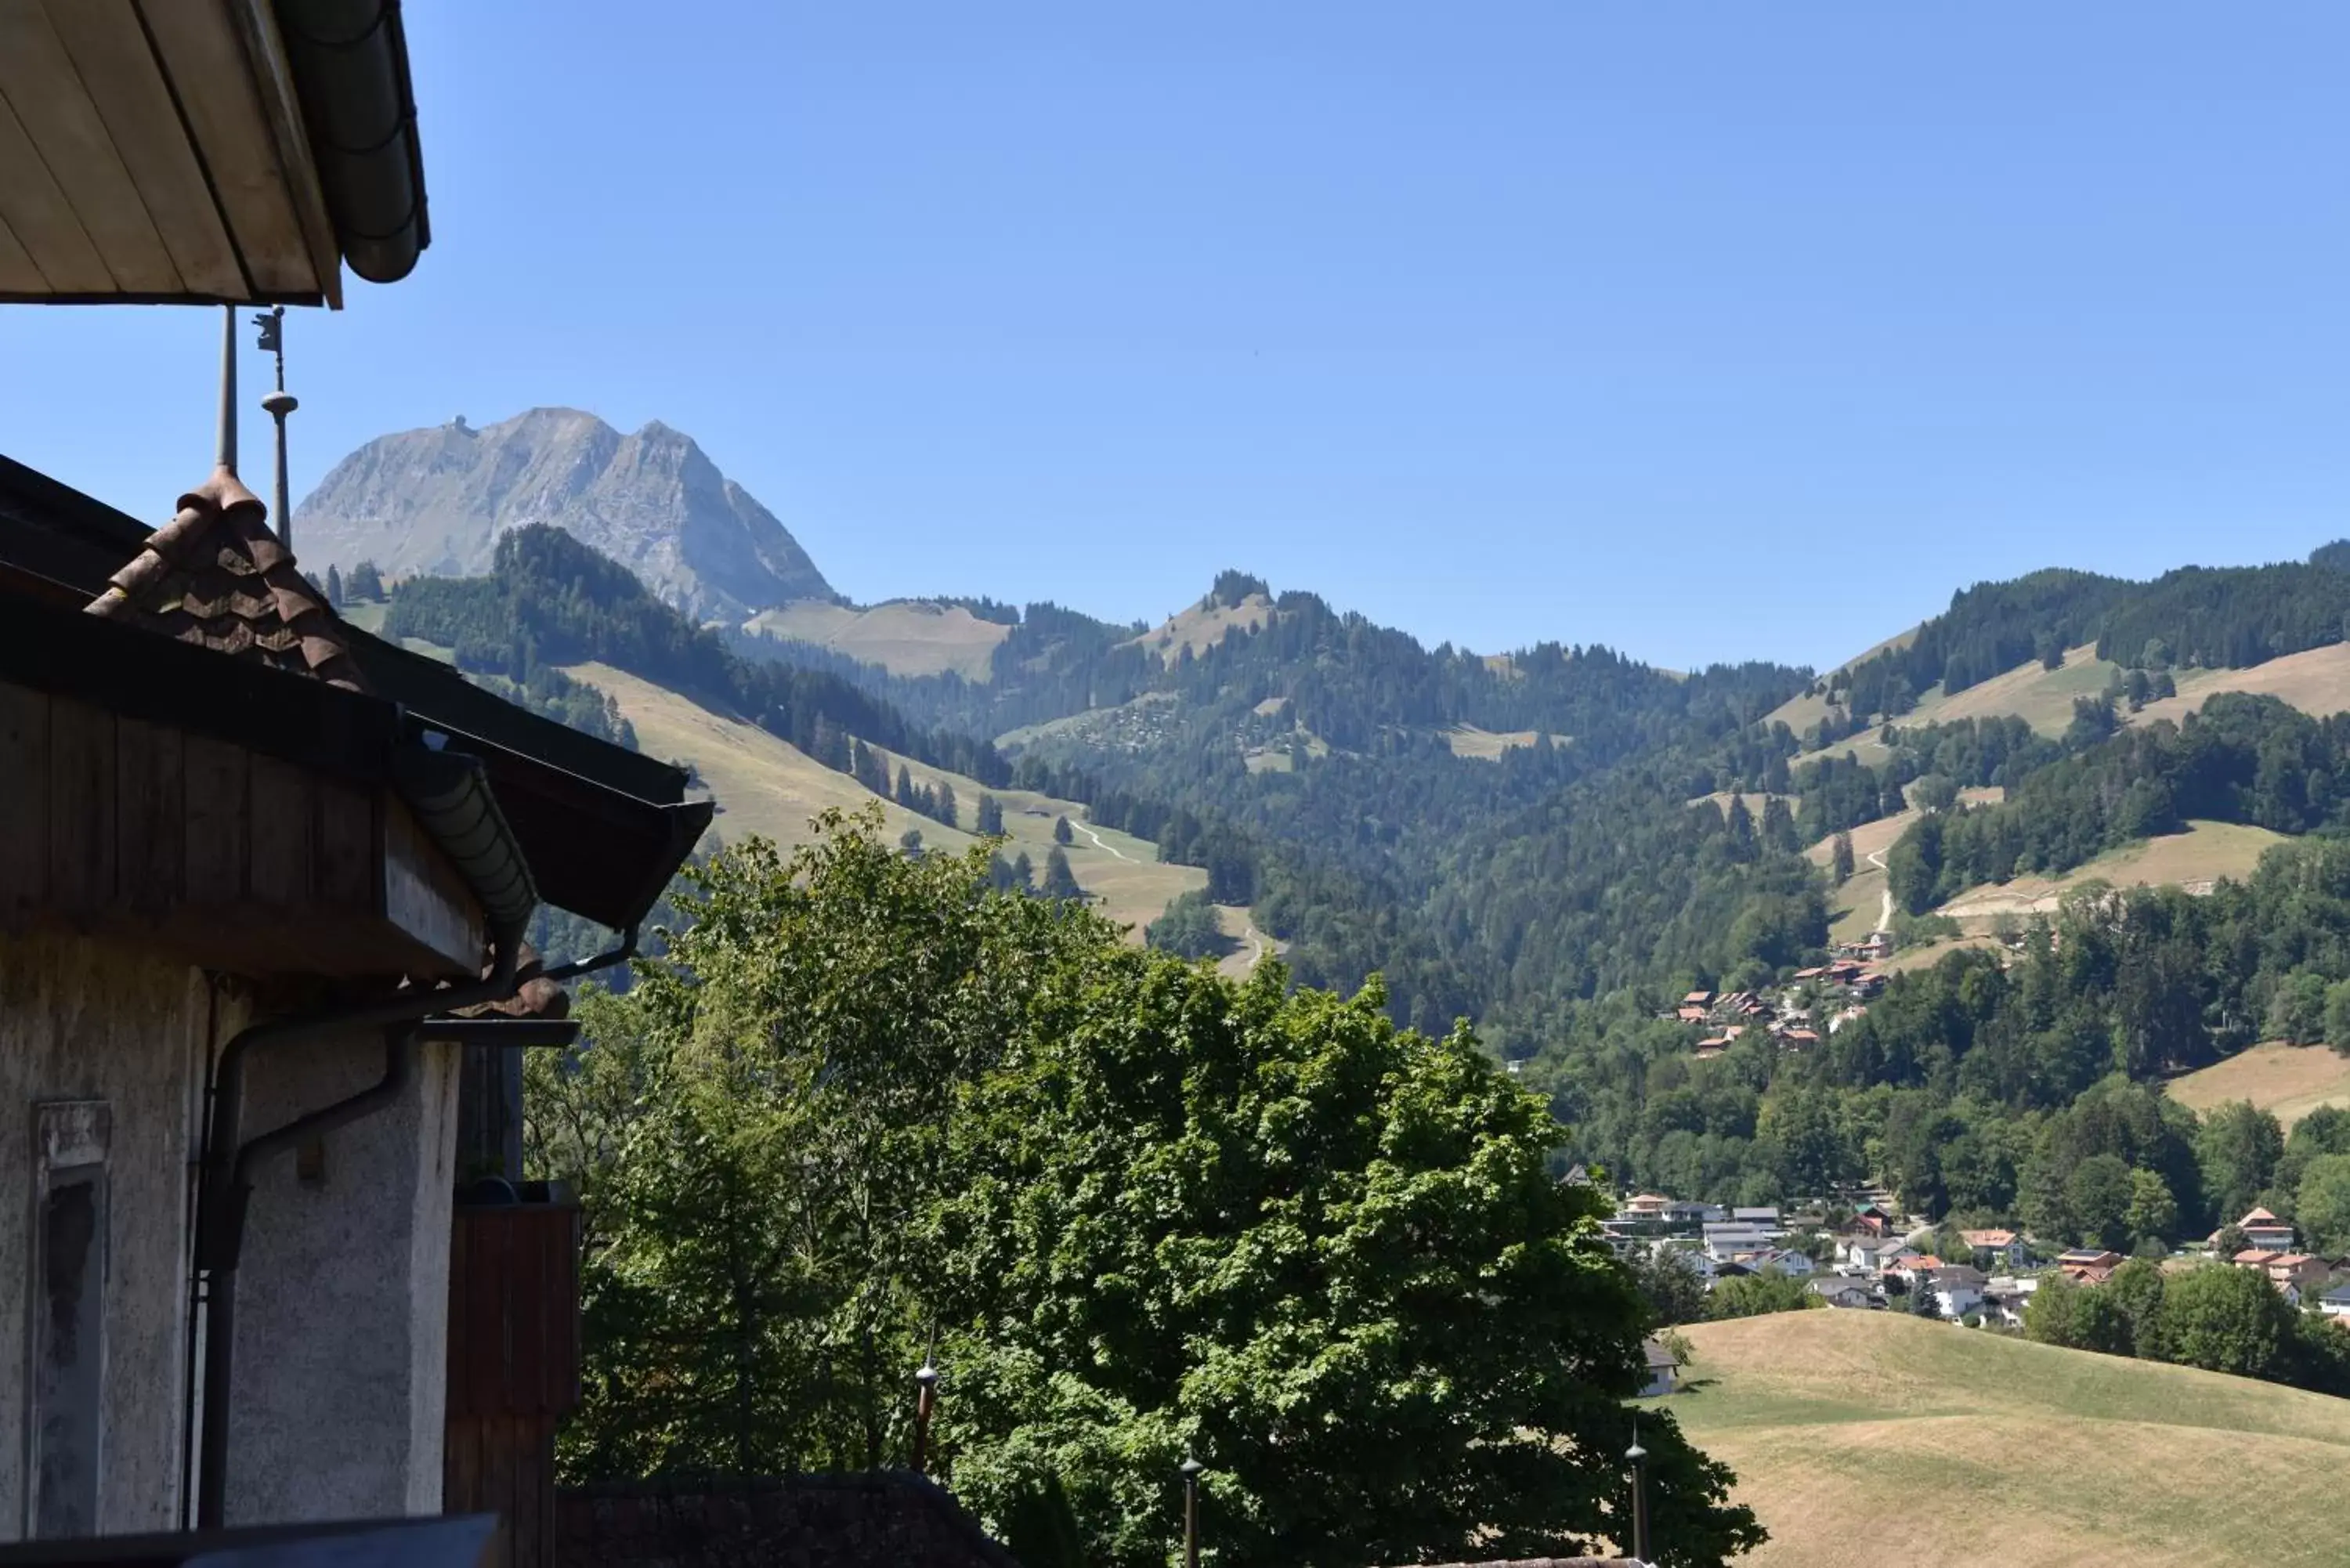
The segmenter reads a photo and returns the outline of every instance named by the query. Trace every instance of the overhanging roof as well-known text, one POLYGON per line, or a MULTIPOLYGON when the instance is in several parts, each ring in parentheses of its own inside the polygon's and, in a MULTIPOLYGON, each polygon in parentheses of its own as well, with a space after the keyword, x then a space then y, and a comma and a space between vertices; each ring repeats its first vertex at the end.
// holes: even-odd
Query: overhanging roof
POLYGON ((108 573, 141 550, 151 532, 120 512, 24 466, 0 457, 0 679, 95 704, 129 717, 179 725, 328 772, 366 781, 386 777, 393 745, 417 742, 478 759, 546 902, 615 929, 635 923, 654 903, 712 817, 711 803, 683 801, 686 774, 671 765, 587 735, 497 698, 449 668, 338 623, 369 691, 352 691, 89 615, 82 607, 106 589, 108 573))
POLYGON ((430 237, 399 0, 0 0, 0 302, 341 304, 341 265, 374 282, 404 277, 430 237))

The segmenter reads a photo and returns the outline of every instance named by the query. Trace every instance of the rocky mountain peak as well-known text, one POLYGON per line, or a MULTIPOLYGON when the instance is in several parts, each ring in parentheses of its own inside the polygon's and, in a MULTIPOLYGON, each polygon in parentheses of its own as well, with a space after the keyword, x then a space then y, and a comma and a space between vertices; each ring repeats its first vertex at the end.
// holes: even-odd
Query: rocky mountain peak
POLYGON ((534 523, 552 524, 626 566, 658 594, 696 618, 739 621, 756 610, 800 599, 837 597, 806 553, 775 516, 723 472, 688 435, 657 421, 626 435, 589 412, 565 408, 536 408, 489 426, 471 427, 461 415, 449 424, 380 437, 342 459, 295 512, 302 561, 314 574, 372 558, 388 575, 473 575, 487 571, 498 535, 534 523))

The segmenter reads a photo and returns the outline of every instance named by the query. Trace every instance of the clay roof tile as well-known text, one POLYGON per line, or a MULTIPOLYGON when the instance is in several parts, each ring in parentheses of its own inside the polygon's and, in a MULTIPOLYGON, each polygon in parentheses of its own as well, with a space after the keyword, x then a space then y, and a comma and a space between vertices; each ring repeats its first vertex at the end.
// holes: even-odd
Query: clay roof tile
POLYGON ((267 527, 265 506, 224 468, 182 499, 175 517, 149 535, 140 553, 112 576, 109 587, 86 607, 90 612, 235 657, 251 659, 358 691, 367 689, 338 617, 299 575, 294 556, 267 527))

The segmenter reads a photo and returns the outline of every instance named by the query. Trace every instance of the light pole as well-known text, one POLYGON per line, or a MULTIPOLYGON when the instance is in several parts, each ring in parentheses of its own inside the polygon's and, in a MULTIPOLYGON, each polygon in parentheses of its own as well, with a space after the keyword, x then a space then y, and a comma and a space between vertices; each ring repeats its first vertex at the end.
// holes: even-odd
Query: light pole
POLYGON ((925 1360, 913 1377, 919 1386, 911 1467, 917 1475, 925 1473, 929 1432, 940 1375, 930 1354, 926 1353, 925 1360))
POLYGON ((1184 1487, 1184 1568, 1198 1568, 1198 1501, 1199 1478, 1204 1468, 1193 1456, 1188 1455, 1180 1467, 1184 1487))
POLYGON ((291 521, 288 499, 286 419, 298 406, 297 400, 285 389, 282 329, 285 313, 283 305, 251 318, 259 330, 259 348, 275 356, 276 389, 262 399, 262 407, 274 417, 276 434, 275 466, 272 505, 280 543, 292 552, 291 521))
POLYGON ((1645 1565, 1649 1560, 1649 1527, 1645 1491, 1645 1463, 1648 1454, 1638 1439, 1636 1417, 1634 1425, 1632 1444, 1624 1455, 1631 1469, 1633 1542, 1633 1558, 1645 1565))

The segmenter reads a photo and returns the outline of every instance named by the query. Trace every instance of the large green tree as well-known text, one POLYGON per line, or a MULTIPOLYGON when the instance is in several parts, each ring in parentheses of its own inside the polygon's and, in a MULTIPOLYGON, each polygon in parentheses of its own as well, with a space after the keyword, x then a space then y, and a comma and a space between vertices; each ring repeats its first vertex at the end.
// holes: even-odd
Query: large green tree
MULTIPOLYGON (((1270 963, 1245 988, 1170 957, 1130 950, 1087 911, 993 889, 984 849, 910 859, 884 846, 878 814, 823 820, 815 842, 785 857, 758 840, 714 856, 682 904, 689 923, 625 996, 583 999, 588 1045, 530 1069, 527 1141, 535 1172, 579 1185, 587 1229, 587 1398, 561 1442, 573 1478, 873 1467, 905 1459, 909 1372, 933 1336, 947 1376, 933 1464, 1030 1563, 1163 1564, 1180 1528, 1176 1463, 1189 1451, 1206 1464, 1204 1536, 1219 1563, 1318 1564, 1568 1552, 1627 1535, 1622 1464, 1651 1315, 1596 1229, 1604 1199, 1548 1172, 1558 1127, 1461 1030, 1442 1040, 1396 1028, 1375 989, 1351 999, 1297 990, 1270 963)), ((1660 1562, 1712 1565, 1762 1539, 1750 1511, 1729 1502, 1729 1480, 1659 1412, 1640 1417, 1660 1562)))
MULTIPOLYGON (((1163 1563, 1179 1460, 1188 1449, 1205 1465, 1203 1532, 1222 1563, 1337 1564, 1442 1557, 1567 1555, 1627 1533, 1618 1458, 1632 1434, 1624 1400, 1640 1385, 1643 1309, 1631 1279, 1598 1238, 1601 1194, 1553 1179, 1544 1158, 1556 1135, 1543 1105, 1501 1075, 1465 1029, 1438 1041, 1394 1027, 1378 994, 1289 993, 1271 963, 1243 986, 1155 955, 1118 950, 1047 989, 1003 1063, 972 1089, 955 1119, 951 1200, 941 1210, 937 1246, 953 1286, 951 1398, 943 1428, 958 1490, 993 1519, 1063 1512, 1091 1564, 1163 1563)), ((1751 1513, 1727 1502, 1727 1473, 1687 1448, 1669 1415, 1644 1417, 1659 1561, 1711 1563, 1762 1539, 1751 1513)))

